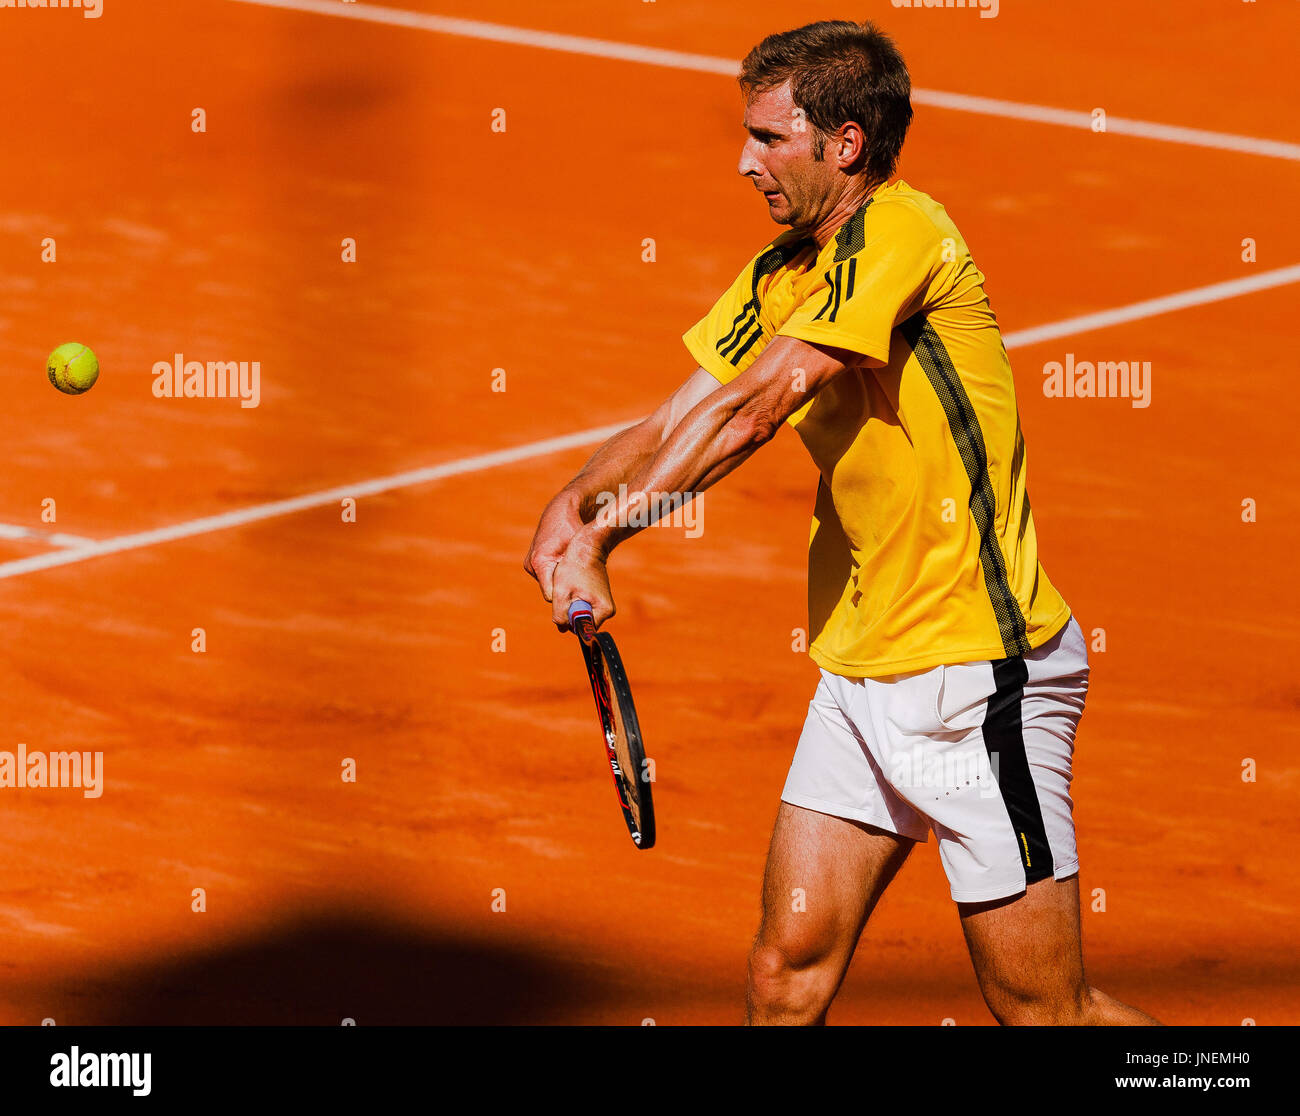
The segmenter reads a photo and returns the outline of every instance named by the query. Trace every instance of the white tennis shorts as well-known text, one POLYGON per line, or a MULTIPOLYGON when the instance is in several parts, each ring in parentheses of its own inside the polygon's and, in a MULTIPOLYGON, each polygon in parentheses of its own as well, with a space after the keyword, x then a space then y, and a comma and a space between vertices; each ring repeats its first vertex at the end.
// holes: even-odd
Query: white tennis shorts
POLYGON ((1065 878, 1079 870, 1070 789, 1073 742, 1085 702, 1089 673, 1086 643, 1073 617, 1056 637, 1022 657, 957 664, 886 678, 846 678, 823 670, 781 796, 785 802, 825 814, 857 820, 921 842, 934 830, 954 901, 981 902, 1019 894, 1030 883, 1050 877, 1065 878))

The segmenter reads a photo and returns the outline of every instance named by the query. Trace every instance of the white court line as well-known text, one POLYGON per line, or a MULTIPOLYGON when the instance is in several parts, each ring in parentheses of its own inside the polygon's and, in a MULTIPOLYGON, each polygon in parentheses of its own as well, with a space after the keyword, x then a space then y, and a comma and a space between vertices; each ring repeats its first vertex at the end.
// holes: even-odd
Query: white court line
POLYGON ((169 526, 88 543, 75 549, 44 553, 0 564, 0 579, 79 562, 103 555, 138 549, 221 530, 339 502, 345 498, 358 498, 472 472, 603 441, 638 420, 632 420, 436 465, 201 518, 169 526))
MULTIPOLYGON (((241 3, 422 30, 475 39, 733 77, 738 74, 739 62, 726 58, 416 12, 364 3, 342 3, 338 0, 234 0, 241 3)), ((1106 135, 1118 135, 1300 161, 1300 144, 1106 115, 1106 135)), ((1067 127, 1092 132, 1093 123, 1091 113, 914 87, 911 100, 918 105, 1067 127)))
MULTIPOLYGON (((285 515, 341 501, 480 471, 569 449, 597 444, 638 420, 630 420, 402 473, 188 521, 175 525, 99 541, 74 549, 45 553, 0 564, 0 579, 79 562, 107 554, 139 549, 285 515)), ((1228 281, 1003 335, 1008 350, 1218 301, 1300 281, 1300 264, 1243 279, 1228 281)))
POLYGON ((1254 276, 1222 282, 1116 308, 1010 333, 1004 335, 1004 344, 1008 350, 1159 315, 1191 307, 1229 299, 1247 294, 1300 282, 1300 264, 1261 273, 1254 276))
POLYGON ((0 523, 0 539, 16 539, 31 540, 55 546, 68 547, 83 547, 91 544, 95 541, 88 538, 57 532, 49 533, 40 531, 20 525, 0 523))

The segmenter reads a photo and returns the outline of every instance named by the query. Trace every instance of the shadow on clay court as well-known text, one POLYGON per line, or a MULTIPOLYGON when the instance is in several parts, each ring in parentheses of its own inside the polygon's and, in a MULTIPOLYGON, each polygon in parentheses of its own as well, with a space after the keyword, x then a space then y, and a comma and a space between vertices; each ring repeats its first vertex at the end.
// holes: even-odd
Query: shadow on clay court
POLYGON ((276 932, 238 940, 214 951, 185 953, 163 961, 68 977, 62 974, 38 981, 60 1025, 338 1025, 347 1017, 361 1025, 495 1025, 555 1022, 574 1004, 599 1002, 617 994, 588 969, 521 946, 498 944, 358 914, 333 911, 297 915, 276 932))

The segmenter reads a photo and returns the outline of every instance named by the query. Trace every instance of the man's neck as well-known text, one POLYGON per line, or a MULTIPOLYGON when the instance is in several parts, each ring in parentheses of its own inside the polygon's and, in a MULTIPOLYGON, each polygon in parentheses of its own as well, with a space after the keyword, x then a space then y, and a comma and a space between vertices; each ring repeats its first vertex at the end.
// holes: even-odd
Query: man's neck
POLYGON ((809 230, 819 249, 824 248, 840 228, 866 201, 883 182, 877 181, 869 181, 864 178, 847 188, 844 194, 835 204, 831 211, 815 226, 809 230))

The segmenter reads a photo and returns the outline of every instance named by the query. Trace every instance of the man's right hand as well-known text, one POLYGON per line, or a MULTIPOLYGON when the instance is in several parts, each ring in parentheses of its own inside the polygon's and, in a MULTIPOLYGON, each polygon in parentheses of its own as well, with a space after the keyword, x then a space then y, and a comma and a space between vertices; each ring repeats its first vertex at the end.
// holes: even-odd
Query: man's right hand
POLYGON ((537 580, 543 596, 549 603, 552 599, 554 571, 575 533, 584 525, 578 510, 578 498, 570 489, 564 489, 552 499, 543 512, 527 555, 523 564, 525 571, 537 580))

